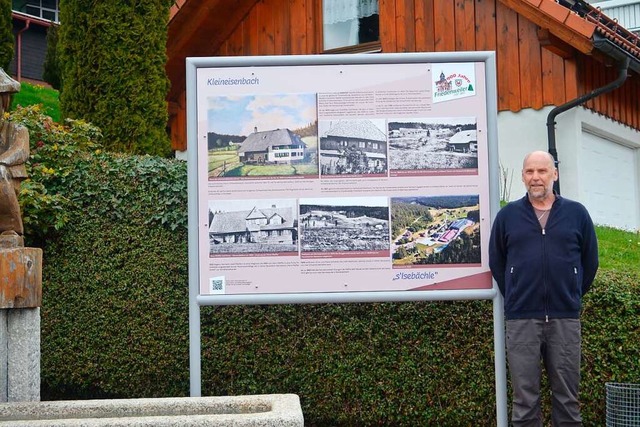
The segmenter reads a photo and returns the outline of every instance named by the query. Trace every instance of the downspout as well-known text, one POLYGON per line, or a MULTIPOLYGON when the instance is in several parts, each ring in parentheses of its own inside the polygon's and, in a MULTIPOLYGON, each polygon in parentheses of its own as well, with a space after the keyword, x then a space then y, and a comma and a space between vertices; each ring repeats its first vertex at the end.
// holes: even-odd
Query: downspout
POLYGON ((21 83, 21 60, 22 56, 21 53, 21 49, 22 33, 28 29, 31 21, 27 19, 23 28, 18 31, 17 36, 17 56, 16 67, 17 81, 21 83))
MULTIPOLYGON (((630 63, 630 57, 623 57, 618 63, 619 74, 616 80, 602 87, 598 88, 587 94, 554 108, 549 114, 547 118, 548 142, 548 152, 553 156, 556 168, 559 169, 559 161, 556 147, 555 128, 555 120, 556 116, 587 101, 600 95, 614 90, 620 87, 626 80, 628 75, 627 73, 630 63)), ((554 190, 560 195, 560 178, 554 182, 554 190)))

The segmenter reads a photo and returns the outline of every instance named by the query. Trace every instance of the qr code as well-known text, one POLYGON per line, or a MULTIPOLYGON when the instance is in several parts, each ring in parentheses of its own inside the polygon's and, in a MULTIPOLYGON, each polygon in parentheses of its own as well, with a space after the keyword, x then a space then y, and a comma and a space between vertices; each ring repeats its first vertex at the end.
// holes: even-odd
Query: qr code
POLYGON ((218 293, 216 294, 224 293, 225 289, 225 278, 223 277, 212 277, 214 278, 210 278, 210 293, 218 293))

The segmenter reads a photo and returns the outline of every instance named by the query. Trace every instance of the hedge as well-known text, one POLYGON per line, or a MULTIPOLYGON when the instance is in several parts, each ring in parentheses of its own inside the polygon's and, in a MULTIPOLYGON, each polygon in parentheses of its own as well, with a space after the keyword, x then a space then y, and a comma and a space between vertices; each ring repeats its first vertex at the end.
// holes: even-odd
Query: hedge
MULTIPOLYGON (((42 330, 42 400, 179 396, 189 395, 188 332, 188 267, 186 217, 186 166, 181 162, 146 156, 126 156, 106 153, 92 146, 91 151, 74 150, 64 157, 46 139, 34 152, 40 164, 31 170, 63 199, 66 216, 60 228, 50 227, 43 238, 32 239, 44 243, 42 330)), ((202 308, 202 374, 204 395, 230 395, 272 393, 294 393, 300 396, 307 426, 335 426, 418 425, 463 426, 495 425, 495 402, 492 303, 488 301, 208 307, 202 308)), ((582 402, 585 426, 604 425, 605 382, 640 382, 640 324, 640 276, 636 265, 626 270, 600 271, 584 305, 582 402)), ((27 217, 34 207, 27 204, 27 217)))

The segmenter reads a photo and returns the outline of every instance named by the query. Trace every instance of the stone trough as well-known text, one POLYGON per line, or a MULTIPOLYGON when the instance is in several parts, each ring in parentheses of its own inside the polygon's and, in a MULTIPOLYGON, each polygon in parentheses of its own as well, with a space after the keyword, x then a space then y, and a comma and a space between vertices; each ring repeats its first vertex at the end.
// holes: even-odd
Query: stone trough
POLYGON ((0 403, 0 426, 27 426, 34 427, 49 426, 72 427, 84 426, 89 427, 135 426, 139 427, 200 426, 265 427, 271 426, 301 427, 305 424, 298 396, 294 394, 275 394, 270 395, 211 397, 158 398, 60 401, 0 403))

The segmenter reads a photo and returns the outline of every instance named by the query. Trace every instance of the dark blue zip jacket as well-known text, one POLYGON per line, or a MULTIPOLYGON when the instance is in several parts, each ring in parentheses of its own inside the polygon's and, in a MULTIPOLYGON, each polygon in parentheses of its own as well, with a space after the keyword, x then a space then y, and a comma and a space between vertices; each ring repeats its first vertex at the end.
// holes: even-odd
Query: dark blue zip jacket
POLYGON ((539 318, 579 318, 582 297, 590 288, 598 267, 598 247, 593 223, 586 209, 582 204, 556 195, 556 199, 549 213, 545 229, 542 229, 527 195, 521 199, 510 203, 498 212, 492 228, 489 246, 489 262, 492 273, 504 298, 505 315, 506 319, 539 318))

